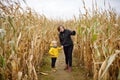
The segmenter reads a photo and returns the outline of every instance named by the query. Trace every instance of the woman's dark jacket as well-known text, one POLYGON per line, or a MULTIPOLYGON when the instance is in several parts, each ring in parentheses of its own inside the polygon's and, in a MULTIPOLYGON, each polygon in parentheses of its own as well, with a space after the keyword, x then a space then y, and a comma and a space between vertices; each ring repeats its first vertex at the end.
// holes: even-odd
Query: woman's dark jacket
POLYGON ((60 42, 61 45, 64 46, 68 46, 73 45, 73 42, 71 38, 71 35, 75 35, 77 33, 75 31, 71 31, 67 29, 65 29, 64 32, 60 32, 59 36, 60 42))

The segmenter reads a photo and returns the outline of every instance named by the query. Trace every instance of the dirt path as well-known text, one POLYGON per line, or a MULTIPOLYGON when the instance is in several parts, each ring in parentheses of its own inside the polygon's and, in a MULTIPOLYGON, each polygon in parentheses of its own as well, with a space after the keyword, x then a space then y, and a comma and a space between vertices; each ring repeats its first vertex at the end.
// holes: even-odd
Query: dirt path
POLYGON ((50 63, 46 63, 45 62, 46 66, 43 66, 42 72, 44 72, 48 74, 49 75, 41 75, 39 76, 39 80, 93 80, 91 79, 89 77, 85 77, 87 76, 84 74, 86 74, 84 70, 82 68, 78 68, 76 65, 76 62, 73 58, 73 71, 70 73, 66 71, 63 70, 65 66, 64 54, 62 52, 57 60, 56 65, 57 71, 56 72, 52 72, 50 68, 50 63))
POLYGON ((65 62, 64 55, 65 54, 61 53, 56 63, 57 72, 55 72, 53 76, 54 76, 54 80, 74 80, 73 75, 72 77, 71 73, 66 72, 68 71, 63 70, 65 66, 65 64, 64 60, 65 62))

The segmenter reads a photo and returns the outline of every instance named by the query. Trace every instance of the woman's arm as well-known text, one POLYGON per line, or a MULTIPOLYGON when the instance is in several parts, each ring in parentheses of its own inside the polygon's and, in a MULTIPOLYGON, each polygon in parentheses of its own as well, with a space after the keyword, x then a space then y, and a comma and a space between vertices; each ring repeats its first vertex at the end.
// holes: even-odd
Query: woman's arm
POLYGON ((68 30, 70 34, 71 35, 75 35, 76 33, 77 32, 73 31, 68 30))

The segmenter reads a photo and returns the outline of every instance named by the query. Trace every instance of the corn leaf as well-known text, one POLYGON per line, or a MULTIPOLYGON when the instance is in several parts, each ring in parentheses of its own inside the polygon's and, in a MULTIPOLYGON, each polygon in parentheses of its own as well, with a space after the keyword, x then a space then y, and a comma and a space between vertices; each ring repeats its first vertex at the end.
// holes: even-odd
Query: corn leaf
POLYGON ((118 54, 120 54, 120 51, 117 51, 116 53, 110 56, 107 62, 107 65, 105 69, 100 78, 102 79, 105 74, 109 68, 112 63, 115 59, 118 54))
POLYGON ((95 43, 93 42, 97 40, 97 34, 93 34, 92 37, 91 41, 92 39, 92 43, 95 43))
POLYGON ((4 57, 0 55, 0 67, 4 68, 5 66, 5 61, 4 57))
POLYGON ((120 69, 119 71, 118 80, 120 80, 120 69))

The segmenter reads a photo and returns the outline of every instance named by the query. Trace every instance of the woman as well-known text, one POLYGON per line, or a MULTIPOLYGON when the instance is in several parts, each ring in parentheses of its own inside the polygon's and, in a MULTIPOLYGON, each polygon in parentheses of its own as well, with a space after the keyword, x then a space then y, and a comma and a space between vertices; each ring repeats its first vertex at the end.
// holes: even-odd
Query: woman
POLYGON ((66 68, 65 66, 64 70, 68 70, 70 73, 72 69, 72 56, 73 46, 73 42, 71 38, 71 35, 75 35, 77 33, 75 31, 71 31, 67 29, 63 28, 65 27, 61 25, 58 27, 59 35, 60 43, 63 47, 64 52, 65 56, 66 68))

